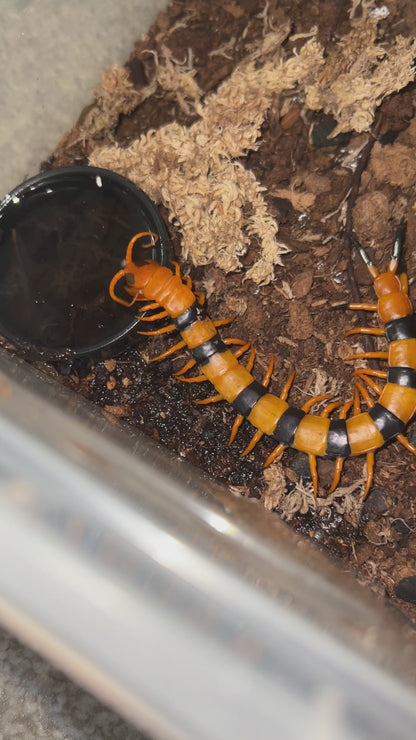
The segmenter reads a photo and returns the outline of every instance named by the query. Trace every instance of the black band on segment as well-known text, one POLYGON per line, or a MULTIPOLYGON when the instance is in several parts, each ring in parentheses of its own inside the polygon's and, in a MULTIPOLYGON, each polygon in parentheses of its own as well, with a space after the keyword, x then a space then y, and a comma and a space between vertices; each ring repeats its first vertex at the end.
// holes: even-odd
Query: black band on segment
POLYGON ((233 409, 239 414, 245 417, 249 416, 251 411, 259 399, 268 392, 266 388, 257 381, 255 380, 241 391, 237 396, 232 403, 233 409))
POLYGON ((177 317, 173 321, 177 330, 179 331, 183 331, 200 318, 201 314, 200 308, 196 300, 190 307, 177 317))
POLYGON ((411 368, 401 367, 392 367, 388 369, 387 378, 387 382, 401 386, 407 387, 411 388, 416 389, 416 370, 411 368))
POLYGON ((190 349, 190 352, 198 364, 202 366, 208 363, 213 354, 225 352, 228 349, 218 334, 211 339, 194 348, 190 349))
POLYGON ((282 415, 276 425, 276 426, 271 435, 275 440, 286 445, 290 445, 293 441, 296 432, 300 422, 305 415, 305 412, 295 407, 289 407, 282 415))
POLYGON ((327 443, 325 455, 329 457, 338 457, 345 458, 349 456, 351 452, 347 434, 346 421, 342 419, 337 419, 335 420, 331 420, 328 432, 327 443))
POLYGON ((416 315, 412 314, 398 319, 393 320, 385 324, 385 334, 388 342, 394 342, 393 341, 416 338, 416 315))
POLYGON ((386 408, 377 402, 368 412, 369 415, 382 435, 385 442, 395 437, 400 433, 403 433, 405 426, 404 422, 386 408))

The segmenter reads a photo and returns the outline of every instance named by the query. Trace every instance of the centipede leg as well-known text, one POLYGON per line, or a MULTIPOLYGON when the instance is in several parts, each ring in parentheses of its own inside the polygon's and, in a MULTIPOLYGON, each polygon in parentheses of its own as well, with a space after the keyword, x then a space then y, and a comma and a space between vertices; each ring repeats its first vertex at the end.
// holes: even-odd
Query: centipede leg
POLYGON ((318 487, 318 476, 317 469, 316 456, 312 454, 308 454, 308 458, 313 487, 314 494, 314 498, 317 499, 318 487))
POLYGON ((153 362, 158 361, 164 359, 169 356, 182 349, 186 346, 186 341, 182 340, 161 354, 153 358, 151 358, 150 362, 153 362))
POLYGON ((155 330, 143 332, 144 331, 140 331, 136 332, 140 335, 149 336, 155 336, 164 334, 172 332, 176 330, 175 324, 171 324, 167 326, 156 330, 155 330))
MULTIPOLYGON (((368 452, 366 455, 367 468, 366 483, 363 496, 363 501, 366 498, 371 487, 373 481, 374 473, 374 466, 375 456, 374 452, 368 452)), ((356 387, 361 394, 367 405, 370 409, 374 404, 374 403, 367 391, 360 383, 356 382, 356 387)))
POLYGON ((398 434, 396 438, 398 442, 399 442, 410 452, 415 455, 416 455, 416 446, 415 446, 402 434, 398 434))
MULTIPOLYGON (((140 311, 144 311, 153 310, 159 308, 160 308, 160 304, 157 302, 153 302, 148 304, 147 304, 144 306, 140 307, 140 311)), ((138 299, 138 301, 143 300, 147 300, 145 299, 138 299)))
POLYGON ((353 376, 359 378, 363 381, 379 396, 381 395, 382 389, 380 385, 374 381, 373 381, 371 376, 372 374, 367 372, 367 368, 363 368, 365 369, 361 369, 354 371, 353 376))
POLYGON ((335 462, 334 474, 331 486, 328 492, 330 494, 336 489, 340 481, 341 476, 343 468, 344 460, 346 458, 338 457, 335 462))
POLYGON ((366 389, 362 384, 357 381, 355 383, 356 387, 363 398, 368 407, 370 408, 374 405, 374 401, 373 400, 366 389))
MULTIPOLYGON (((231 430, 228 445, 229 447, 233 443, 235 439, 239 429, 245 418, 242 414, 238 414, 235 419, 231 430)), ((255 349, 253 345, 251 345, 251 350, 249 358, 247 363, 246 368, 251 373, 254 363, 255 359, 255 349)))
POLYGON ((206 295, 203 293, 199 291, 194 291, 194 294, 196 297, 200 306, 202 306, 205 304, 206 300, 206 295))
MULTIPOLYGON (((180 377, 177 378, 179 381, 187 383, 196 383, 207 382, 208 380, 205 375, 201 374, 200 375, 188 378, 180 377)), ((191 362, 187 364, 191 367, 195 364, 196 364, 195 361, 189 361, 191 362)), ((187 369, 191 369, 188 366, 187 369)))
POLYGON ((369 303, 349 303, 347 307, 351 310, 358 310, 373 311, 377 311, 377 304, 369 303))
MULTIPOLYGON (((287 446, 281 442, 269 455, 263 465, 263 468, 267 468, 277 459, 282 455, 287 446)), ((279 397, 281 400, 286 401, 290 391, 295 375, 295 370, 293 370, 288 379, 283 387, 279 397)))
MULTIPOLYGON (((247 456, 254 448, 261 439, 264 433, 258 429, 252 437, 249 443, 245 449, 240 456, 241 458, 247 456)), ((272 354, 269 364, 268 368, 263 378, 262 383, 263 387, 268 388, 270 382, 274 367, 274 357, 272 354)), ((239 418, 241 417, 237 417, 236 422, 239 418)))
POLYGON ((217 320, 213 321, 213 324, 215 328, 217 328, 223 326, 228 325, 233 322, 235 317, 231 317, 231 318, 217 320))
POLYGON ((287 445, 280 443, 281 444, 277 445, 267 458, 263 465, 263 469, 268 467, 277 459, 281 456, 285 449, 286 449, 287 445))
POLYGON ((345 361, 350 361, 350 360, 366 358, 371 359, 379 359, 388 360, 388 352, 377 351, 375 352, 367 352, 354 354, 349 356, 345 358, 345 361))
POLYGON ((371 487, 373 481, 374 471, 374 465, 375 457, 374 452, 370 452, 366 454, 367 466, 367 471, 366 484, 363 497, 363 501, 366 498, 371 487))
MULTIPOLYGON (((149 316, 139 316, 137 317, 140 321, 145 322, 152 322, 160 319, 165 318, 169 315, 167 311, 161 311, 160 313, 149 316)), ((147 309, 142 309, 143 311, 147 309)))
POLYGON ((406 273, 402 273, 400 276, 400 281, 402 292, 406 295, 408 295, 408 277, 406 273))
POLYGON ((178 371, 174 373, 172 375, 180 380, 190 380, 188 379, 184 379, 180 377, 197 364, 195 360, 191 359, 178 371))
MULTIPOLYGON (((328 493, 332 493, 337 487, 339 483, 343 469, 344 459, 343 457, 337 457, 335 463, 334 475, 331 486, 328 493)), ((352 399, 343 405, 339 412, 338 417, 340 419, 346 419, 347 415, 353 403, 352 399)))
MULTIPOLYGON (((312 454, 308 454, 308 458, 312 481, 314 494, 314 497, 316 500, 318 491, 319 484, 317 468, 316 456, 312 454)), ((322 411, 320 415, 325 418, 336 408, 338 408, 342 403, 335 401, 325 407, 322 411)), ((309 406, 308 410, 317 402, 329 397, 327 396, 319 396, 312 399, 303 406, 309 406)))
POLYGON ((364 368, 356 370, 351 374, 351 378, 358 374, 364 371, 366 375, 380 378, 381 379, 387 379, 388 374, 386 371, 378 370, 370 368, 364 368))
POLYGON ((333 395, 329 394, 323 394, 313 397, 304 403, 301 408, 306 413, 308 413, 313 406, 318 403, 322 401, 331 399, 333 395))
POLYGON ((224 400, 222 395, 220 394, 216 394, 216 395, 200 400, 195 400, 192 402, 198 405, 207 405, 211 403, 215 403, 224 400))
POLYGON ((345 337, 358 334, 368 335, 383 336, 385 335, 384 329, 375 327, 357 327, 350 330, 346 332, 345 337))

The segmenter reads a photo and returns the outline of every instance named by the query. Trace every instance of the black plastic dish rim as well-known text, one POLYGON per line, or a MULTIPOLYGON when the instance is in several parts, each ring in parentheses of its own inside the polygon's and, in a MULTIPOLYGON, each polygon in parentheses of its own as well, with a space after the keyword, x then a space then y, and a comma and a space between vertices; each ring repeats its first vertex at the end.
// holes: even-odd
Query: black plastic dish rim
MULTIPOLYGON (((138 199, 150 222, 150 227, 159 237, 156 247, 158 261, 163 265, 169 265, 169 240, 165 225, 156 207, 147 194, 128 179, 110 170, 89 166, 67 166, 58 168, 36 175, 22 183, 5 195, 0 204, 0 222, 6 208, 10 207, 16 197, 21 199, 29 195, 33 195, 40 189, 52 186, 58 181, 71 180, 75 176, 82 180, 84 176, 94 180, 98 177, 109 180, 121 190, 128 191, 130 195, 138 199)), ((23 349, 27 352, 34 352, 37 356, 41 355, 45 359, 53 359, 83 357, 104 352, 114 345, 121 344, 137 327, 140 323, 140 319, 129 317, 129 322, 125 328, 114 334, 108 340, 103 341, 77 349, 61 348, 53 349, 23 342, 11 333, 0 329, 7 339, 18 347, 23 349)))

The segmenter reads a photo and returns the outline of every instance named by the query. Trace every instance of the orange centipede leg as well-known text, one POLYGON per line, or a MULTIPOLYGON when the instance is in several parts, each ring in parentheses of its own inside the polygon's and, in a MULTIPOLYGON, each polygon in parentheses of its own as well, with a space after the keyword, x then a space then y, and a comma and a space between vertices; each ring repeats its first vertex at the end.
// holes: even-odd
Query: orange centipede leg
POLYGON ((176 330, 176 328, 174 324, 172 324, 165 327, 155 330, 143 332, 144 331, 138 331, 137 333, 141 335, 148 336, 153 336, 160 335, 172 332, 176 330))
POLYGON ((152 232, 141 232, 132 237, 127 247, 126 254, 126 264, 133 262, 132 257, 132 251, 135 244, 141 237, 146 236, 152 236, 152 241, 145 244, 140 245, 141 248, 146 249, 151 247, 155 245, 158 240, 158 235, 152 232))
MULTIPOLYGON (((263 465, 264 468, 266 468, 282 455, 287 445, 280 443, 276 447, 269 455, 263 465)), ((280 399, 286 401, 288 396, 295 377, 295 370, 293 370, 288 379, 284 385, 280 394, 280 399)))
POLYGON ((308 454, 308 458, 311 475, 312 479, 314 495, 315 500, 317 498, 318 488, 318 476, 317 469, 316 456, 312 454, 308 454))
POLYGON ((329 394, 324 394, 313 397, 305 402, 301 408, 306 413, 308 413, 313 406, 321 401, 331 399, 333 395, 329 394))
POLYGON ((363 497, 363 500, 365 500, 371 487, 373 481, 374 473, 374 463, 375 457, 374 452, 370 452, 366 454, 367 466, 367 471, 366 484, 363 497))
POLYGON ((121 269, 115 274, 110 283, 109 288, 109 294, 112 299, 119 304, 129 308, 136 302, 137 299, 135 295, 131 301, 127 301, 117 296, 115 292, 115 287, 120 280, 126 275, 126 269, 121 269))
POLYGON ((334 401, 326 406, 322 411, 320 414, 321 417, 327 418, 330 414, 334 410, 342 405, 342 402, 336 401, 334 401))
POLYGON ((178 380, 182 382, 189 383, 194 383, 207 382, 208 380, 205 375, 201 374, 200 375, 188 378, 182 377, 177 377, 178 380))
POLYGON ((161 354, 153 358, 151 358, 150 362, 153 362, 161 360, 182 349, 186 346, 186 341, 182 340, 161 354))
POLYGON ((195 400, 192 402, 198 405, 206 405, 211 403, 215 403, 224 400, 222 395, 220 394, 216 394, 216 395, 200 400, 195 400))
MULTIPOLYGON (((159 308, 160 308, 160 304, 156 302, 153 302, 141 307, 140 306, 140 311, 144 311, 153 310, 159 308)), ((144 299, 140 299, 139 297, 138 301, 142 300, 146 300, 144 299)))
POLYGON ((261 439, 263 437, 264 433, 259 430, 257 430, 252 437, 249 443, 241 454, 240 457, 242 458, 246 456, 254 449, 257 444, 261 439))
MULTIPOLYGON (((252 437, 249 443, 245 449, 242 453, 240 457, 242 458, 248 455, 254 448, 261 439, 264 433, 260 430, 257 430, 252 437)), ((274 367, 274 355, 272 355, 266 372, 263 378, 262 383, 263 387, 268 388, 272 375, 274 367)), ((234 424, 236 424, 237 420, 241 418, 238 416, 234 424)), ((241 417, 242 420, 245 417, 241 417)), ((241 425, 239 424, 237 428, 241 425)))
MULTIPOLYGON (((335 466, 333 479, 328 494, 332 493, 337 487, 339 483, 343 469, 344 459, 343 457, 338 457, 335 462, 335 466)), ((346 419, 347 415, 353 404, 352 399, 343 405, 339 412, 338 417, 340 419, 346 419)))
POLYGON ((357 328, 353 328, 346 332, 345 337, 358 334, 382 336, 386 335, 384 329, 375 327, 359 327, 357 328))
POLYGON ((350 310, 358 310, 373 311, 377 311, 377 304, 369 303, 351 303, 347 305, 350 310))
POLYGON ((408 451, 415 455, 416 455, 416 446, 415 446, 402 434, 398 434, 396 437, 397 441, 401 443, 408 451))
MULTIPOLYGON (((252 343, 250 342, 245 342, 239 349, 234 352, 233 353, 236 358, 238 358, 242 356, 251 346, 252 348, 252 343)), ((237 340, 233 340, 230 344, 235 344, 237 340)), ((243 340, 238 340, 241 341, 243 340)))
POLYGON ((173 372, 173 376, 179 378, 177 379, 181 379, 181 375, 185 374, 186 372, 192 368, 197 364, 195 360, 191 359, 178 371, 174 373, 173 372))
POLYGON ((358 384, 355 384, 354 390, 353 407, 353 415, 355 416, 360 414, 361 412, 361 402, 360 395, 358 389, 358 384))
POLYGON ((263 469, 268 467, 280 456, 281 456, 284 451, 286 447, 286 445, 282 443, 280 443, 270 454, 267 458, 263 465, 263 469))
POLYGON ((235 318, 234 316, 230 318, 218 320, 216 320, 212 322, 215 328, 216 328, 227 325, 233 322, 235 318))
POLYGON ((351 374, 351 378, 358 374, 362 371, 366 373, 365 374, 383 379, 387 379, 388 373, 385 371, 368 368, 364 368, 356 370, 351 374))
POLYGON ((286 401, 288 396, 295 377, 295 370, 293 370, 288 379, 283 387, 279 397, 281 398, 279 399, 286 401))
POLYGON ((345 361, 349 361, 351 360, 364 358, 373 359, 381 359, 388 360, 388 352, 377 351, 375 352, 367 352, 354 354, 345 358, 345 361))
POLYGON ((406 273, 402 273, 399 277, 402 291, 404 294, 408 295, 408 277, 406 273))
MULTIPOLYGON (((159 313, 149 316, 139 316, 137 317, 140 321, 145 322, 150 322, 155 321, 159 319, 165 318, 169 315, 167 311, 163 311, 159 313)), ((142 309, 143 311, 146 309, 142 309)))
MULTIPOLYGON (((235 439, 239 429, 245 417, 239 413, 235 419, 231 430, 228 445, 229 447, 233 443, 235 439)), ((251 345, 251 350, 249 358, 247 363, 246 368, 250 373, 254 365, 255 355, 255 350, 253 345, 251 345)))
POLYGON ((371 376, 367 372, 367 368, 362 368, 364 369, 359 369, 353 373, 354 376, 359 378, 364 381, 379 397, 382 391, 382 387, 379 384, 372 380, 371 376))
MULTIPOLYGON (((312 480, 315 500, 317 497, 319 483, 317 469, 316 456, 309 453, 308 457, 312 480)), ((326 406, 321 412, 320 416, 324 418, 328 417, 332 411, 341 406, 342 402, 334 401, 326 406)), ((320 396, 310 400, 307 404, 308 404, 310 409, 316 402, 320 400, 324 400, 325 397, 320 396)))
MULTIPOLYGON (((364 501, 367 496, 372 484, 374 475, 374 466, 375 456, 374 452, 369 452, 366 454, 367 470, 366 483, 363 498, 364 501)), ((356 382, 356 386, 361 394, 367 405, 370 409, 374 404, 366 389, 358 382, 356 382)))
POLYGON ((202 306, 205 304, 206 300, 206 295, 203 293, 199 291, 194 291, 194 294, 200 306, 202 306))
POLYGON ((355 382, 356 387, 361 394, 365 402, 370 409, 374 404, 373 400, 366 389, 360 382, 356 381, 355 382))

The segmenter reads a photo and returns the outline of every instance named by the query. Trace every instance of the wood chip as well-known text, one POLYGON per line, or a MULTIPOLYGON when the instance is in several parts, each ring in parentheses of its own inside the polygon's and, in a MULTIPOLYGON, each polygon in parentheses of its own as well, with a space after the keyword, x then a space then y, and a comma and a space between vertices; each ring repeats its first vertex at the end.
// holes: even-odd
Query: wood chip
POLYGON ((109 359, 104 361, 104 365, 107 371, 111 373, 114 372, 115 369, 117 364, 115 359, 109 359))
POLYGON ((125 404, 123 405, 105 405, 104 408, 105 411, 119 418, 125 418, 131 416, 131 408, 130 404, 125 404))

